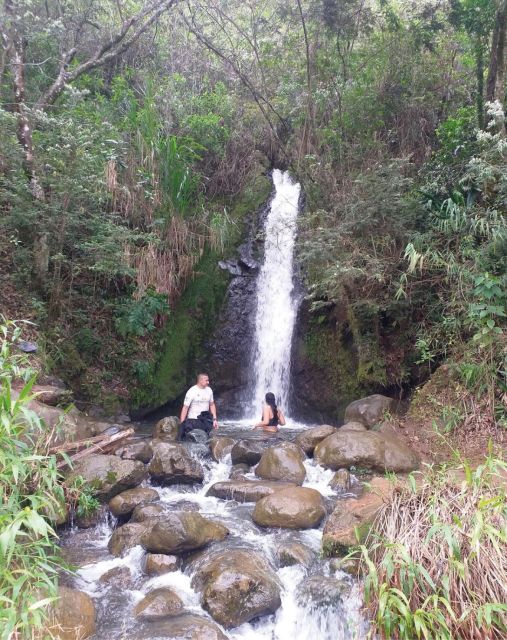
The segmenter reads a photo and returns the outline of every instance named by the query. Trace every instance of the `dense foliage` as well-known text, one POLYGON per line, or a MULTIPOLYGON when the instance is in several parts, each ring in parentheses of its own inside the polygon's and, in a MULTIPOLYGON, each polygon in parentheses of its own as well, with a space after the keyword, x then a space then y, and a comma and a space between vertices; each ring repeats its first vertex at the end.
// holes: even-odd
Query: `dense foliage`
MULTIPOLYGON (((83 398, 93 398, 99 388, 108 388, 112 398, 142 396, 143 379, 152 379, 156 368, 145 367, 168 341, 163 329, 205 254, 223 252, 236 232, 235 202, 255 176, 271 165, 290 166, 304 184, 307 208, 300 235, 300 255, 309 292, 308 356, 327 365, 328 345, 336 345, 337 380, 352 377, 348 392, 409 389, 446 358, 453 357, 473 391, 488 391, 491 414, 501 419, 504 381, 505 288, 505 124, 503 120, 506 9, 501 0, 451 0, 441 3, 344 0, 307 0, 290 6, 280 0, 178 3, 160 0, 126 6, 115 2, 77 4, 8 0, 1 28, 7 45, 1 77, 1 141, 0 192, 3 238, 0 250, 8 303, 36 320, 43 331, 49 365, 63 371, 83 398), (344 376, 344 361, 353 363, 344 376)), ((338 383, 337 394, 348 395, 338 383)))

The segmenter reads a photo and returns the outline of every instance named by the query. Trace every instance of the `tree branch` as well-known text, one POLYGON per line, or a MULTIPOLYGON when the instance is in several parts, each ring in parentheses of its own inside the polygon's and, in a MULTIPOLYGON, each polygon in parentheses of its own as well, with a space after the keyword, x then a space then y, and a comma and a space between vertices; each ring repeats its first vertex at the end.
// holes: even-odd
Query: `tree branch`
POLYGON ((83 62, 70 71, 67 69, 77 53, 76 48, 72 48, 63 55, 58 76, 53 83, 36 104, 36 108, 44 110, 54 103, 67 84, 71 83, 83 74, 91 70, 104 65, 127 50, 160 16, 176 4, 179 0, 158 0, 144 8, 135 15, 124 21, 120 31, 110 40, 100 45, 87 61, 83 62))

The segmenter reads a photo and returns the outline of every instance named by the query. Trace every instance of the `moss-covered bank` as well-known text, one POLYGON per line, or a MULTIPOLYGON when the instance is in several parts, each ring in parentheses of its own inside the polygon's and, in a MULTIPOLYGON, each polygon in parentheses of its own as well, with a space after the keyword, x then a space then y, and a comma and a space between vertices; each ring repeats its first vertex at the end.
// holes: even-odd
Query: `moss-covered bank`
POLYGON ((218 262, 225 257, 234 255, 237 247, 244 238, 246 217, 260 208, 270 196, 272 185, 268 177, 259 171, 247 184, 241 195, 234 203, 226 204, 230 219, 228 244, 224 255, 212 250, 206 251, 196 268, 195 273, 163 329, 159 331, 158 345, 159 353, 155 355, 149 371, 132 394, 132 407, 134 411, 154 409, 164 404, 177 401, 194 379, 198 369, 209 370, 214 355, 205 347, 214 332, 221 312, 230 277, 228 272, 219 268, 218 262))

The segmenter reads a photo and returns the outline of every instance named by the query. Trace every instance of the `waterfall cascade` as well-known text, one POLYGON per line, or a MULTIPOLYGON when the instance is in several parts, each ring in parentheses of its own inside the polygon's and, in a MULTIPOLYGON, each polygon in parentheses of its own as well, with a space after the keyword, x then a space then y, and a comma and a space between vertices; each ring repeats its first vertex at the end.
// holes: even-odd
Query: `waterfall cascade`
POLYGON ((288 413, 292 337, 297 313, 298 301, 294 293, 293 270, 293 259, 299 203, 300 185, 292 181, 288 173, 276 169, 272 172, 275 192, 265 223, 265 256, 259 275, 257 285, 257 304, 255 324, 254 344, 252 352, 255 379, 252 401, 250 409, 252 415, 257 416, 260 412, 265 393, 269 391, 273 392, 279 405, 288 413))

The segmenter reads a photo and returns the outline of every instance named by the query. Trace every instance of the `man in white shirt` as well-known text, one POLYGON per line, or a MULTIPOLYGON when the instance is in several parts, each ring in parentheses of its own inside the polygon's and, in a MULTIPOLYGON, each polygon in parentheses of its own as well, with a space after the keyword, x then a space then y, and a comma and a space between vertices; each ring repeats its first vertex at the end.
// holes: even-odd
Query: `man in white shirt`
POLYGON ((196 385, 192 386, 186 393, 180 415, 181 429, 180 433, 182 438, 188 432, 194 429, 202 429, 208 433, 213 429, 218 429, 217 413, 212 390, 209 386, 209 379, 208 375, 204 373, 200 373, 197 377, 196 385))

